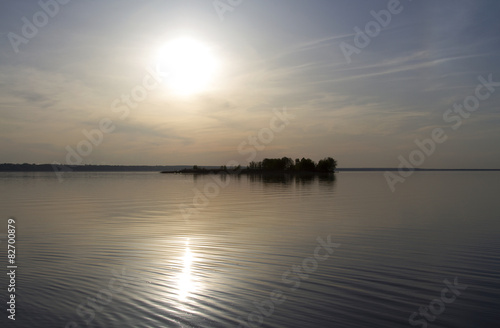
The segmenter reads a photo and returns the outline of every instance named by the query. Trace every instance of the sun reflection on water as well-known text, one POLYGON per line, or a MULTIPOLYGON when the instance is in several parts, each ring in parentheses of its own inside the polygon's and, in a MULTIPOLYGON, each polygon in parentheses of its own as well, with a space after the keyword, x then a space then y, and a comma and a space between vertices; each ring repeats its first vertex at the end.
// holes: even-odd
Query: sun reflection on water
POLYGON ((192 271, 192 265, 194 257, 189 246, 189 237, 186 242, 186 246, 184 255, 182 259, 183 263, 183 268, 182 272, 179 276, 178 283, 178 297, 180 301, 186 301, 190 293, 192 293, 195 289, 195 284, 193 280, 192 271))

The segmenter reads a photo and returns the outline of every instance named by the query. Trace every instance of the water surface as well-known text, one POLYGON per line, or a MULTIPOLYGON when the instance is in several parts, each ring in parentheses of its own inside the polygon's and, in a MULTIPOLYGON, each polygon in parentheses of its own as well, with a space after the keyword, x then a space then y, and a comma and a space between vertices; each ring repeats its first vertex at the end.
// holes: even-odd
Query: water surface
MULTIPOLYGON (((163 175, 156 173, 66 173, 62 183, 51 173, 0 173, 0 232, 5 234, 7 217, 14 216, 17 221, 17 314, 15 323, 6 319, 5 309, 0 321, 14 327, 385 327, 411 327, 409 316, 440 297, 446 280, 468 286, 428 323, 430 327, 498 327, 500 291, 500 174, 493 172, 417 172, 391 193, 381 173, 338 173, 335 178, 284 178, 231 177, 215 182, 211 176, 163 175), (326 260, 313 257, 319 244, 318 238, 338 244, 326 260)), ((6 303, 6 274, 0 274, 1 302, 6 303)), ((6 243, 4 238, 0 244, 4 260, 6 243)), ((324 249, 317 254, 327 255, 324 249)))

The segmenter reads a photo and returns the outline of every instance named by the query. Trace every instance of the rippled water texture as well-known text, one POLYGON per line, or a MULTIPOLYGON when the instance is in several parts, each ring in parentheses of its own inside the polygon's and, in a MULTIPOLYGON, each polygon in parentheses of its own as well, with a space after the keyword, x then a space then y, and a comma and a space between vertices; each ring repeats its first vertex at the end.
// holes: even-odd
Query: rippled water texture
MULTIPOLYGON (((434 302, 427 319, 418 313, 412 326, 447 327, 498 327, 500 291, 500 174, 476 172, 417 172, 391 193, 381 172, 366 173, 338 173, 335 178, 229 178, 215 182, 211 176, 165 175, 154 173, 67 173, 62 184, 50 173, 1 173, 0 178, 0 233, 5 234, 7 217, 14 216, 17 221, 17 321, 11 323, 4 308, 0 322, 13 327, 375 327, 412 327, 409 321, 411 314, 434 302), (445 295, 447 302, 441 301, 446 279, 463 287, 445 295)), ((7 276, 0 274, 1 302, 6 307, 7 276)), ((3 238, 1 255, 6 260, 6 242, 3 238)))

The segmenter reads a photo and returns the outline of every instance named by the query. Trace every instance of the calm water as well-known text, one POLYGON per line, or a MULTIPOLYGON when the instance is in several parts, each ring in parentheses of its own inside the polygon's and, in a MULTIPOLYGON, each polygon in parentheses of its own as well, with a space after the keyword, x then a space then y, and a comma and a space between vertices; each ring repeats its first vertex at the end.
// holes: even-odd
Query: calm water
POLYGON ((500 173, 415 173, 392 194, 380 173, 338 173, 335 179, 268 179, 232 178, 218 183, 228 185, 220 189, 209 176, 161 175, 157 173, 67 173, 62 184, 51 173, 1 173, 0 178, 0 204, 2 263, 0 275, 1 327, 356 327, 412 327, 408 317, 435 300, 426 320, 421 314, 414 317, 413 326, 446 327, 498 327, 500 320, 500 173), (6 220, 13 215, 17 222, 17 310, 15 323, 6 319, 6 220), (440 301, 445 279, 452 283, 457 279, 459 289, 445 295, 447 302, 440 301), (327 249, 319 247, 318 238, 337 244, 327 249))

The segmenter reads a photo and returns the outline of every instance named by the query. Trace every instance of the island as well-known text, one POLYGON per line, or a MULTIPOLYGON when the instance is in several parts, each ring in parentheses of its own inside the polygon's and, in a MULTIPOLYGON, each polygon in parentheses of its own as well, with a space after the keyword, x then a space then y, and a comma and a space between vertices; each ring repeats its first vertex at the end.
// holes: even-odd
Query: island
POLYGON ((206 168, 195 165, 191 169, 186 168, 175 171, 161 171, 161 173, 172 174, 286 174, 334 174, 337 166, 337 161, 330 157, 319 160, 317 163, 308 158, 297 159, 293 160, 287 157, 280 158, 266 158, 259 162, 251 161, 245 169, 240 166, 232 167, 221 166, 218 168, 206 168))

